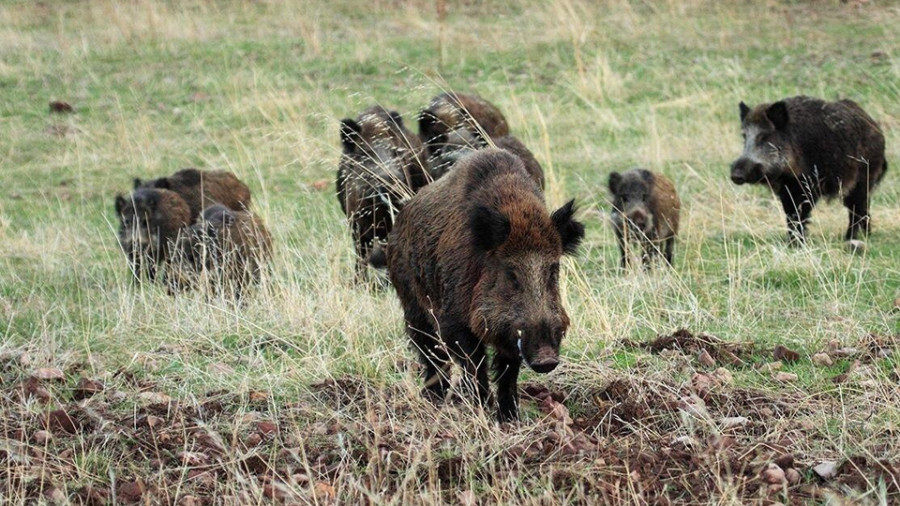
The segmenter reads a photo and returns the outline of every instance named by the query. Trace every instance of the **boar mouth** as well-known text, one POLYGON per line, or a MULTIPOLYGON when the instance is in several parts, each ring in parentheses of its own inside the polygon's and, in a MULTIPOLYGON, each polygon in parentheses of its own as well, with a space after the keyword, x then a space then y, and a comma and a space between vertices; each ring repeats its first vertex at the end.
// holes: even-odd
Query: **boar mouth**
POLYGON ((521 361, 529 368, 535 372, 541 374, 548 373, 555 369, 559 362, 558 357, 540 357, 539 361, 531 362, 526 357, 522 345, 522 330, 517 330, 518 337, 517 344, 521 361))

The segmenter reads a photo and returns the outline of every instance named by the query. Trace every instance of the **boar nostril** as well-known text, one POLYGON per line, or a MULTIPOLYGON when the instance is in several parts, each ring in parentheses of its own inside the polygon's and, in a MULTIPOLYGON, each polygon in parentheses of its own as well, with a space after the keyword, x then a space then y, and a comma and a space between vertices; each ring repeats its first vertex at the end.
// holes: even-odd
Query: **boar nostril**
POLYGON ((559 360, 555 358, 547 358, 531 363, 529 363, 529 367, 535 372, 543 374, 548 373, 555 369, 559 363, 559 360))

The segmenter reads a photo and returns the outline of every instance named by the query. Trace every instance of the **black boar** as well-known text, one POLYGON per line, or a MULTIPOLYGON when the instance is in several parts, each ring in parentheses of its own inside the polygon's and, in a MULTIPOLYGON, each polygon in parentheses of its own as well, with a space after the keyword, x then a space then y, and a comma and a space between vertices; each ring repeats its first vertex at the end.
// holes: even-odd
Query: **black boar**
POLYGON ((611 214, 611 222, 615 231, 621 254, 621 265, 624 270, 628 264, 628 242, 639 242, 642 246, 642 259, 645 267, 650 267, 652 258, 664 247, 664 258, 671 266, 675 239, 678 231, 680 208, 680 202, 673 184, 666 176, 643 169, 637 168, 621 174, 615 171, 609 175, 608 186, 613 198, 613 208, 611 214))
POLYGON ((348 218, 357 255, 356 270, 356 281, 363 282, 366 278, 366 263, 375 242, 385 240, 392 227, 394 218, 403 200, 409 197, 428 182, 428 171, 424 158, 422 142, 404 127, 401 116, 393 111, 388 111, 381 107, 373 107, 360 114, 357 120, 347 119, 342 120, 340 133, 343 152, 339 164, 336 183, 337 195, 342 210, 348 218))
POLYGON ((751 108, 740 102, 741 129, 744 140, 744 153, 731 165, 731 179, 736 184, 767 184, 779 198, 787 217, 790 244, 804 243, 810 213, 820 196, 833 197, 840 195, 849 211, 849 225, 845 235, 847 241, 855 240, 860 233, 866 235, 869 230, 869 194, 882 178, 887 169, 884 137, 878 124, 852 100, 829 102, 805 96, 797 96, 751 108))
POLYGON ((386 257, 390 278, 403 306, 408 333, 424 367, 425 395, 443 399, 449 380, 448 371, 451 356, 465 369, 465 384, 474 391, 483 406, 489 397, 485 346, 494 347, 493 368, 496 374, 500 420, 517 418, 517 381, 521 361, 540 374, 553 370, 559 362, 558 349, 570 322, 561 302, 558 288, 559 264, 562 254, 573 254, 584 235, 584 226, 573 218, 575 204, 572 200, 551 214, 547 211, 541 190, 527 172, 521 159, 501 149, 484 149, 462 159, 452 173, 424 188, 402 208, 387 244, 386 257))
POLYGON ((189 207, 191 212, 191 223, 195 222, 205 208, 218 203, 237 211, 249 209, 251 202, 251 193, 248 187, 232 173, 227 171, 202 171, 192 168, 187 168, 175 172, 172 176, 144 181, 135 177, 134 188, 154 188, 170 190, 182 196, 189 207))
POLYGON ((271 236, 258 216, 248 211, 235 211, 221 204, 217 204, 204 209, 201 218, 178 240, 178 251, 183 268, 190 273, 189 277, 197 278, 209 282, 211 288, 217 293, 230 294, 237 298, 251 285, 258 283, 262 272, 271 256, 271 236))
POLYGON ((509 127, 503 114, 492 104, 477 95, 448 92, 434 97, 429 104, 419 115, 419 135, 425 145, 433 179, 438 179, 452 164, 454 156, 447 151, 458 149, 462 145, 472 145, 479 149, 487 144, 487 139, 509 135, 509 127))
POLYGON ((130 266, 136 278, 140 279, 145 276, 152 280, 156 278, 157 268, 171 259, 178 236, 191 224, 189 207, 181 196, 169 190, 150 188, 138 188, 128 198, 118 194, 115 198, 115 210, 120 223, 118 235, 119 243, 129 261, 130 266))

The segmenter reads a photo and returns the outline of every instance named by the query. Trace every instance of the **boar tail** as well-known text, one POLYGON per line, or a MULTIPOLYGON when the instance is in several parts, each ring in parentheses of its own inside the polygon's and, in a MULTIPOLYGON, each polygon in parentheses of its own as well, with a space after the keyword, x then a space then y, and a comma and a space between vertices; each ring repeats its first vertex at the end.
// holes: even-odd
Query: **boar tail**
POLYGON ((368 258, 368 261, 371 266, 377 269, 384 269, 387 265, 386 250, 388 246, 386 243, 378 243, 380 244, 375 244, 368 258))

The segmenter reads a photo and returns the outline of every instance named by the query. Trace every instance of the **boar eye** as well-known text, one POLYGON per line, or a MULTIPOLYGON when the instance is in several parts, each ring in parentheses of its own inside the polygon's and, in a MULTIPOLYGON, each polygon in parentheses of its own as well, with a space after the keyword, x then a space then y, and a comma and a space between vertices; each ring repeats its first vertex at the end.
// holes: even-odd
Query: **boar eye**
POLYGON ((519 286, 518 278, 515 271, 511 268, 507 268, 505 272, 506 278, 509 283, 517 290, 519 286))

